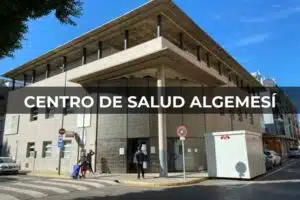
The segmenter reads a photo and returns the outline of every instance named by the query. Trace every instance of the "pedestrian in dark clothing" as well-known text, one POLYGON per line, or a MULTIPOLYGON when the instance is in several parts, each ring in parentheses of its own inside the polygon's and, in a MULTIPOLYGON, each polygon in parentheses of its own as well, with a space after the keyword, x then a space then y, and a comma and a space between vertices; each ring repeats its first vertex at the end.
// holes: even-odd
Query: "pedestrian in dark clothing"
POLYGON ((145 160, 145 155, 141 149, 139 148, 135 154, 134 159, 134 163, 136 163, 137 169, 137 175, 139 180, 140 178, 140 173, 142 173, 142 177, 144 178, 144 172, 143 163, 145 160))
POLYGON ((91 149, 87 155, 87 160, 88 164, 87 162, 89 170, 94 174, 92 167, 92 156, 95 154, 91 149))
POLYGON ((84 154, 82 154, 80 160, 77 162, 81 163, 79 164, 80 172, 79 178, 85 178, 85 176, 88 164, 87 156, 84 154))

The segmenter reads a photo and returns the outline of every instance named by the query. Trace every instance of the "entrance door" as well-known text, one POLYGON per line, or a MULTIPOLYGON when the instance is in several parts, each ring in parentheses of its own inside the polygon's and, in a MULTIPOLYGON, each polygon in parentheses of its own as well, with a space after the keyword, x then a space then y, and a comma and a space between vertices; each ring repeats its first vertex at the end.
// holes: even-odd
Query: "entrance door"
POLYGON ((182 148, 182 144, 179 138, 168 138, 168 171, 171 172, 175 172, 183 170, 183 161, 182 148))
MULTIPOLYGON (((146 145, 147 153, 149 154, 150 147, 149 138, 128 138, 127 141, 127 173, 136 173, 136 165, 134 162, 134 156, 139 146, 144 145, 142 144, 146 145)), ((150 163, 149 161, 148 163, 150 163)))
POLYGON ((182 171, 183 169, 183 156, 182 141, 180 139, 176 138, 177 140, 175 142, 175 147, 174 145, 176 157, 175 162, 175 167, 176 171, 182 171))

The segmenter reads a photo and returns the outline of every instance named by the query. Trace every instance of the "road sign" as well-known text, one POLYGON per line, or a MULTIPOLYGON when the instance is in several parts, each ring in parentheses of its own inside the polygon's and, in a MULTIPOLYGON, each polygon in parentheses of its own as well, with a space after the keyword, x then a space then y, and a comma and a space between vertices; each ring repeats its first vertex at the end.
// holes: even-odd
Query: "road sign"
POLYGON ((180 137, 180 140, 185 140, 185 137, 180 137))
POLYGON ((187 133, 187 127, 183 125, 182 125, 178 127, 176 131, 178 136, 181 137, 186 137, 187 133))
POLYGON ((63 139, 63 135, 58 135, 58 139, 57 144, 58 148, 62 148, 64 145, 63 139))
POLYGON ((64 130, 66 129, 63 128, 59 129, 59 133, 60 135, 64 135, 66 131, 64 130))

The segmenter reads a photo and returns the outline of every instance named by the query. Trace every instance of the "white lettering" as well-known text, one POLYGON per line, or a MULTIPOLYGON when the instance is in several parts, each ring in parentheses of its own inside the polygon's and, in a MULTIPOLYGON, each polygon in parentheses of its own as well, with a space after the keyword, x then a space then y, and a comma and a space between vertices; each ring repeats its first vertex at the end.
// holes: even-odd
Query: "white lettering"
POLYGON ((111 98, 107 96, 100 96, 99 99, 99 104, 100 108, 107 108, 111 106, 112 102, 111 98), (108 104, 105 104, 105 100, 107 103, 108 104))
POLYGON ((33 104, 28 104, 28 101, 31 99, 32 100, 36 99, 32 96, 29 96, 25 98, 24 103, 27 108, 32 108, 36 106, 33 104))
POLYGON ((197 107, 202 108, 202 106, 198 97, 196 95, 192 100, 191 105, 190 103, 190 108, 193 108, 195 106, 199 106, 197 107))
POLYGON ((222 108, 224 105, 223 104, 225 103, 222 102, 223 98, 221 96, 217 96, 213 98, 212 103, 214 107, 218 108, 222 108), (219 104, 215 101, 220 100, 219 103, 219 104))
POLYGON ((137 106, 136 97, 135 96, 132 96, 128 97, 128 107, 131 108, 136 108, 137 106))
POLYGON ((86 97, 83 97, 82 101, 81 101, 83 106, 86 108, 91 108, 94 104, 94 99, 93 98, 89 96, 84 96, 86 97), (89 103, 88 105, 86 102, 87 100, 89 103))

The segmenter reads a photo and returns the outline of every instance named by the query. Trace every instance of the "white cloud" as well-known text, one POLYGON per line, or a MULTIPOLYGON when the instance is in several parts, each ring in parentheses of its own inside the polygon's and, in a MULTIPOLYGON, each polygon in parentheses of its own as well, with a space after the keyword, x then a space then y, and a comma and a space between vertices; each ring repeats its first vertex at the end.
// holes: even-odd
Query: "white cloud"
POLYGON ((245 46, 253 44, 257 44, 263 42, 269 38, 269 34, 265 33, 266 34, 259 34, 250 36, 243 38, 236 43, 237 46, 245 46))
MULTIPOLYGON (((276 20, 283 19, 287 18, 296 13, 299 13, 300 11, 300 6, 296 6, 296 7, 285 9, 278 11, 272 14, 260 17, 258 17, 250 19, 242 19, 241 22, 252 23, 260 23, 272 21, 276 20)), ((275 6, 280 6, 278 5, 272 5, 275 6)))
POLYGON ((212 19, 217 20, 221 18, 221 15, 218 14, 212 17, 214 18, 212 19))

